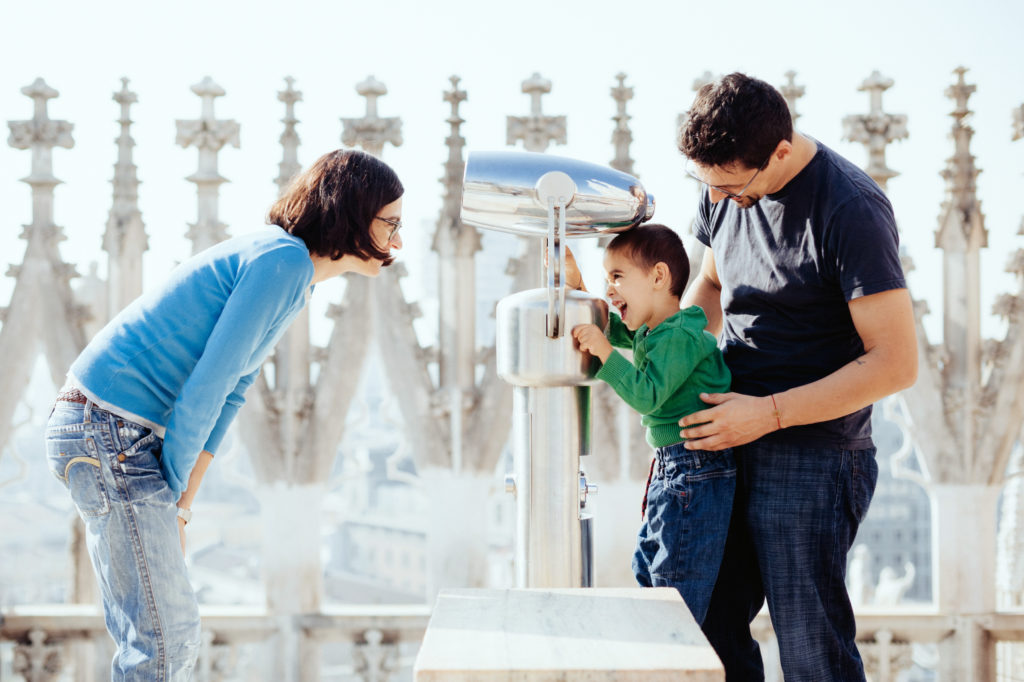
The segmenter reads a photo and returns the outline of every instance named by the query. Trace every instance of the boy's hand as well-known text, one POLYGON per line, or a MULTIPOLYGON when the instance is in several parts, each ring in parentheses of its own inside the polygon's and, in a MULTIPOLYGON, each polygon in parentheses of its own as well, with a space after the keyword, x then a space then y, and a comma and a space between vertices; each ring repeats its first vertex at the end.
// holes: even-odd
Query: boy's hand
POLYGON ((604 363, 611 354, 613 349, 611 345, 600 328, 593 324, 585 324, 574 327, 572 331, 573 336, 576 340, 580 349, 581 350, 597 357, 604 363))
POLYGON ((566 277, 566 286, 572 289, 586 291, 582 281, 582 277, 572 251, 566 245, 564 254, 566 277))

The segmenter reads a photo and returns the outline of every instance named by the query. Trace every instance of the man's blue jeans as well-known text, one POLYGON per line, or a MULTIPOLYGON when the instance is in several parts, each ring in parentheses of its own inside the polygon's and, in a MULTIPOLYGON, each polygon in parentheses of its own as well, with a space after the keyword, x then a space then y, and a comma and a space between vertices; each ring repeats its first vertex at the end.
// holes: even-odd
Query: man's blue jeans
POLYGON ((725 554, 703 629, 724 664, 729 682, 764 680, 763 664, 757 643, 751 637, 749 625, 766 600, 779 645, 781 662, 786 682, 864 681, 865 673, 855 642, 855 621, 845 584, 847 555, 872 498, 878 473, 874 447, 862 450, 812 449, 755 443, 733 448, 737 464, 736 496, 725 554))
POLYGON ((46 429, 47 460, 51 472, 69 489, 74 505, 85 523, 87 546, 101 589, 106 625, 118 648, 112 662, 112 680, 179 682, 188 680, 198 655, 200 639, 200 621, 195 594, 189 582, 181 549, 176 517, 176 497, 161 474, 159 458, 162 442, 150 429, 107 412, 90 401, 85 404, 58 401, 46 429))
POLYGON ((654 466, 647 491, 647 504, 632 563, 635 576, 640 586, 669 586, 677 589, 698 623, 703 621, 715 586, 729 528, 737 471, 731 450, 716 451, 686 450, 681 442, 656 449, 654 466))

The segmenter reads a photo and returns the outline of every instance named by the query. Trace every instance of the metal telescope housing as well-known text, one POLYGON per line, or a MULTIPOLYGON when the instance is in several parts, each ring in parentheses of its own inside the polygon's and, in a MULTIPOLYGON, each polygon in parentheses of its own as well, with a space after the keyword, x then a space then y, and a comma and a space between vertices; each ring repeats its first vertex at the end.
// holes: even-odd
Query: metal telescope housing
POLYGON ((497 305, 496 360, 498 375, 513 386, 513 435, 514 473, 506 477, 506 489, 516 495, 516 579, 518 587, 581 587, 594 585, 593 518, 586 505, 588 495, 597 492, 580 469, 580 457, 590 454, 590 388, 600 361, 577 349, 570 331, 575 325, 591 323, 603 328, 607 322, 607 304, 599 297, 585 292, 565 290, 564 242, 570 237, 593 237, 626 230, 653 217, 654 201, 635 177, 607 167, 568 158, 519 151, 473 151, 468 154, 463 187, 462 222, 472 226, 538 238, 538 258, 543 259, 545 287, 517 292, 503 298, 497 305))
POLYGON ((545 236, 548 232, 548 209, 546 198, 539 195, 537 184, 544 175, 553 171, 566 175, 576 187, 565 208, 566 236, 570 238, 592 236, 624 230, 651 219, 654 211, 654 198, 646 192, 635 177, 608 167, 569 158, 539 153, 512 151, 473 151, 468 154, 463 185, 462 222, 478 227, 529 236, 545 236))

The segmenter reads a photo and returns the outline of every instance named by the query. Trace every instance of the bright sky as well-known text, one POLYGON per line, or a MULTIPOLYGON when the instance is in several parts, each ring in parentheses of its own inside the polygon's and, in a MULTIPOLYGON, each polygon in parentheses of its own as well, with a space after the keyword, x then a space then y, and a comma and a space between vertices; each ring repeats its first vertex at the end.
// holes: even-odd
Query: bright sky
MULTIPOLYGON (((808 93, 798 103, 799 128, 865 166, 866 149, 841 141, 843 116, 868 111, 868 95, 856 89, 875 68, 896 82, 883 99, 886 112, 908 114, 910 138, 890 146, 888 165, 902 174, 890 182, 890 193, 908 248, 919 269, 909 278, 914 295, 941 311, 941 263, 933 238, 944 190, 939 174, 953 149, 949 137, 952 102, 943 95, 959 64, 978 91, 971 99, 980 192, 989 233, 983 308, 987 318, 993 297, 1018 286, 1002 272, 1008 254, 1024 245, 1017 233, 1024 211, 1016 199, 1024 188, 1024 141, 1011 144, 1012 110, 1024 104, 1024 3, 1014 0, 977 0, 972 7, 949 0, 914 2, 867 0, 855 3, 635 1, 558 2, 535 0, 501 3, 476 0, 341 2, 180 0, 174 3, 41 0, 5 4, 2 14, 6 30, 0 46, 0 115, 5 121, 31 118, 32 104, 19 90, 40 75, 61 94, 50 106, 51 117, 74 122, 75 148, 54 151, 54 174, 66 183, 57 189, 56 220, 69 237, 61 248, 87 272, 86 259, 100 259, 99 245, 109 209, 119 107, 110 98, 126 75, 140 100, 133 110, 141 209, 150 237, 147 285, 160 281, 175 260, 189 255, 185 224, 196 219, 195 189, 184 178, 197 169, 197 151, 175 146, 175 120, 198 118, 200 101, 188 88, 209 74, 228 94, 217 101, 217 115, 241 123, 241 147, 220 152, 220 173, 232 181, 221 188, 220 218, 234 235, 257 227, 275 194, 283 106, 275 97, 292 75, 305 98, 297 107, 303 165, 340 144, 341 117, 362 117, 366 103, 353 89, 371 73, 390 89, 379 103, 380 115, 403 118, 404 145, 383 152, 406 185, 404 234, 410 254, 425 252, 439 208, 449 106, 441 99, 450 75, 458 74, 469 97, 462 106, 463 134, 471 148, 504 148, 506 117, 530 111, 520 83, 536 71, 553 82, 553 93, 544 97, 544 113, 568 116, 568 145, 549 147, 549 152, 608 164, 615 106, 609 92, 621 70, 636 93, 629 105, 637 174, 658 201, 656 219, 683 230, 693 217, 696 193, 673 146, 674 121, 693 99, 692 82, 707 70, 719 75, 739 69, 780 86, 791 68, 808 93)), ((0 145, 0 268, 21 259, 20 225, 30 222, 30 188, 16 180, 28 174, 31 153, 0 145)), ((933 342, 941 327, 934 313, 927 322, 933 342)), ((0 281, 0 304, 10 295, 11 279, 0 281)), ((1002 327, 989 319, 987 333, 1002 336, 1002 327)))

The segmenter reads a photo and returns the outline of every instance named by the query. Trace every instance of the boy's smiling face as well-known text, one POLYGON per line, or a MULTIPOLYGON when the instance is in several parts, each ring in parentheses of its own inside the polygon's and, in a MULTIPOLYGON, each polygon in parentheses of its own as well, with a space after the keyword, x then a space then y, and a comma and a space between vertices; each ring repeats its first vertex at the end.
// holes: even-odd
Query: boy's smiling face
POLYGON ((604 264, 607 282, 606 295, 610 298, 612 305, 618 309, 623 321, 627 328, 634 331, 652 320, 655 314, 654 296, 656 275, 654 269, 646 271, 635 263, 628 254, 615 250, 607 250, 604 257, 604 264))

